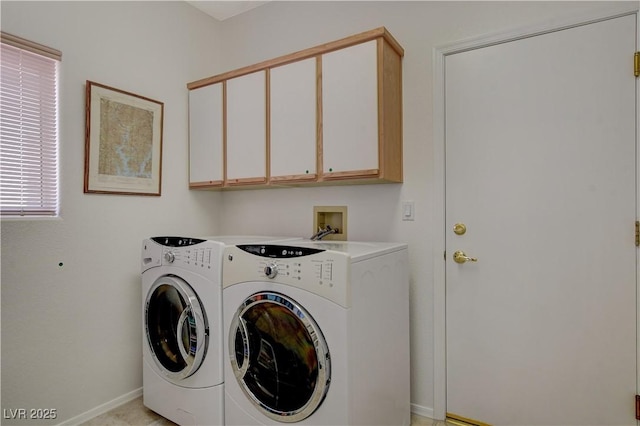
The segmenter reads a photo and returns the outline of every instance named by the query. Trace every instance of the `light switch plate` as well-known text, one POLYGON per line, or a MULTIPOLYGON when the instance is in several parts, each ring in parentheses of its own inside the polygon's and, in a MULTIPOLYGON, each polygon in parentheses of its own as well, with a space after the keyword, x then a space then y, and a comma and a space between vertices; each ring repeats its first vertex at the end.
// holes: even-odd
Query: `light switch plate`
POLYGON ((402 220, 405 221, 414 221, 415 219, 415 203, 412 201, 403 201, 402 204, 402 220))

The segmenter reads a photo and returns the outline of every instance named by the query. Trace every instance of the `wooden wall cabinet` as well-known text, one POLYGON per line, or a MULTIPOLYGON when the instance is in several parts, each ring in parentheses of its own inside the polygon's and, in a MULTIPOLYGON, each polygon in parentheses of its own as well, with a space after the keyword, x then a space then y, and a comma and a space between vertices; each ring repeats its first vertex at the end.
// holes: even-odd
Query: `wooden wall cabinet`
POLYGON ((384 27, 373 30, 209 78, 189 83, 190 97, 190 188, 199 189, 324 184, 402 182, 402 65, 403 49, 384 27), (209 167, 209 157, 223 155, 223 178, 218 173, 199 169, 209 167), (219 139, 222 134, 222 143, 206 146, 208 142, 219 139), (201 99, 210 95, 216 99, 201 99), (217 100, 222 96, 222 108, 217 100), (213 86, 217 89, 202 90, 213 86), (208 121, 202 117, 214 117, 208 121))

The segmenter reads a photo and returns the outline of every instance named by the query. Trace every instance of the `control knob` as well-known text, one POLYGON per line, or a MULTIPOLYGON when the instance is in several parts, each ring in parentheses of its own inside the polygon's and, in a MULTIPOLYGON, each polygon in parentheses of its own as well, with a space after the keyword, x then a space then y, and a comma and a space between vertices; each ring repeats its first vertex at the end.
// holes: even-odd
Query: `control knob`
POLYGON ((173 252, 169 251, 164 254, 164 256, 165 260, 169 263, 173 263, 175 259, 175 255, 173 252))
POLYGON ((270 263, 264 267, 264 272, 266 276, 267 277, 271 279, 275 278, 278 273, 278 268, 276 263, 270 263))

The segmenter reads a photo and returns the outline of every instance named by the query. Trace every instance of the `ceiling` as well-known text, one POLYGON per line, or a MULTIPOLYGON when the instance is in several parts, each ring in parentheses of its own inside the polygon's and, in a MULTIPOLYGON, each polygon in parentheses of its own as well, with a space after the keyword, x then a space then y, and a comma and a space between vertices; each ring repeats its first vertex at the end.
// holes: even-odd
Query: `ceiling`
POLYGON ((231 17, 242 13, 262 5, 271 0, 261 1, 238 0, 234 1, 210 0, 184 0, 188 3, 216 19, 222 21, 231 17))

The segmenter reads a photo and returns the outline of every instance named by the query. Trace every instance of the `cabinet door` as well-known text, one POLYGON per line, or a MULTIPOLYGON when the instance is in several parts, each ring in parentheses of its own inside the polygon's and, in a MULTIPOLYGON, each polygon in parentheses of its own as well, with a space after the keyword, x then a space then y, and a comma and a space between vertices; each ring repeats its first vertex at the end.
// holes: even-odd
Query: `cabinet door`
POLYGON ((231 185, 261 183, 266 182, 266 83, 265 70, 230 79, 226 82, 227 86, 227 183, 231 185))
POLYGON ((270 141, 271 181, 281 181, 313 180, 317 177, 316 168, 317 138, 317 92, 316 88, 317 76, 316 57, 274 68, 270 70, 270 100, 271 136, 270 141))
POLYGON ((223 106, 222 83, 218 83, 189 91, 189 153, 190 187, 222 186, 224 172, 223 149, 223 106))
POLYGON ((378 141, 378 111, 377 44, 375 40, 322 55, 323 173, 325 178, 332 178, 376 176, 379 172, 378 141))

